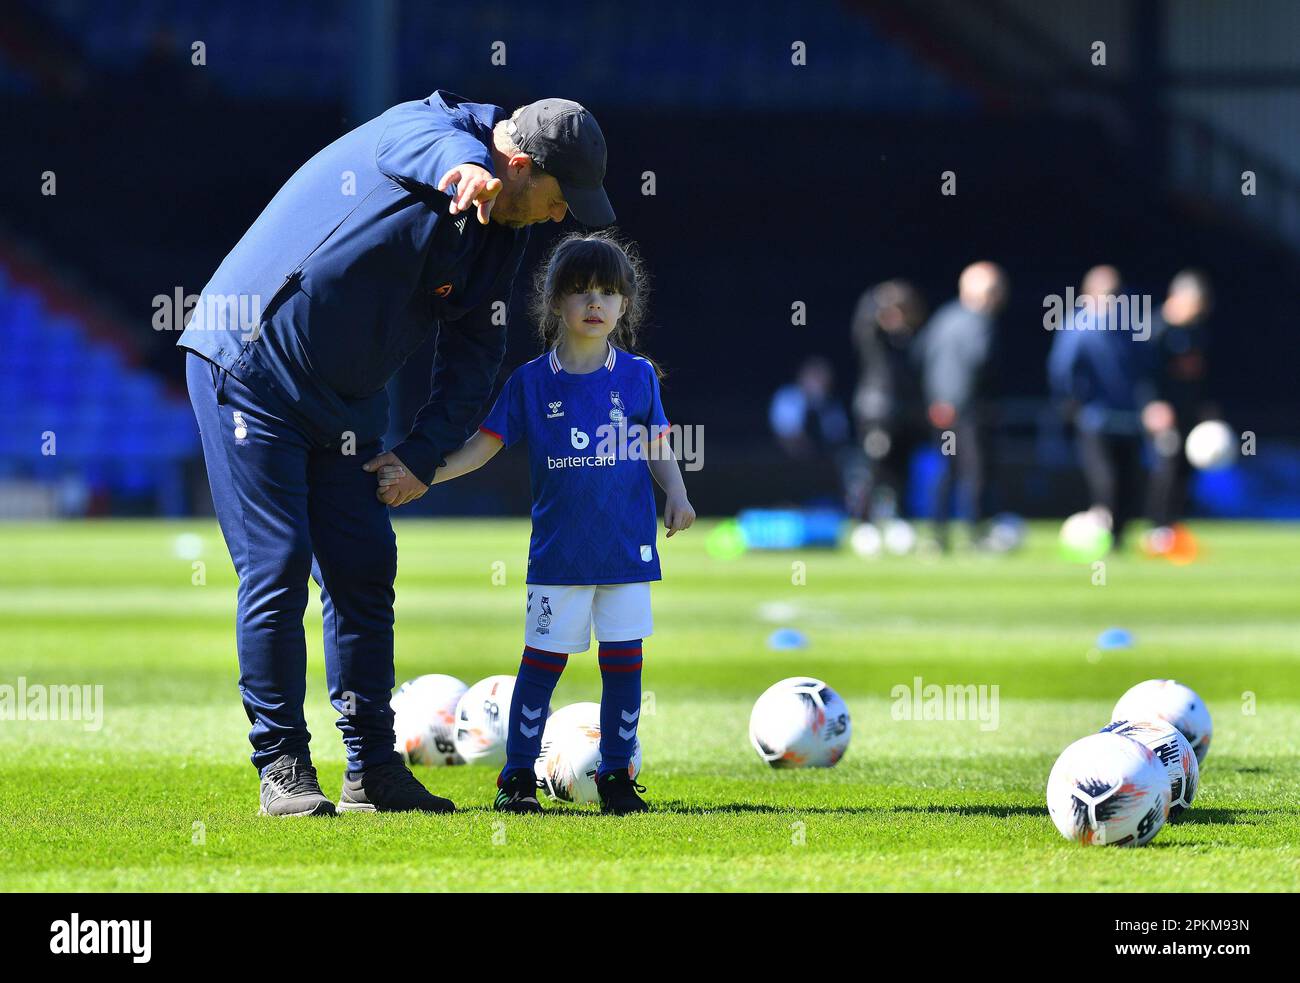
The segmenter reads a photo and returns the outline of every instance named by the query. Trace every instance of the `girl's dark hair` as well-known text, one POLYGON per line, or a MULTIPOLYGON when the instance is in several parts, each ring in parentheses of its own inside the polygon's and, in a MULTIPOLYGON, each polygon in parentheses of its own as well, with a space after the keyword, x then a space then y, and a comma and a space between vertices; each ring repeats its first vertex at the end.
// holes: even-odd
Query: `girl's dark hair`
POLYGON ((593 286, 621 294, 627 301, 626 309, 610 336, 611 343, 650 362, 659 377, 664 377, 661 368, 643 352, 637 350, 638 334, 646 309, 648 282, 639 253, 630 242, 620 241, 612 232, 601 231, 590 233, 572 233, 559 239, 548 253, 535 278, 533 308, 539 338, 545 351, 554 348, 561 340, 564 325, 557 308, 565 295, 584 291, 593 286))

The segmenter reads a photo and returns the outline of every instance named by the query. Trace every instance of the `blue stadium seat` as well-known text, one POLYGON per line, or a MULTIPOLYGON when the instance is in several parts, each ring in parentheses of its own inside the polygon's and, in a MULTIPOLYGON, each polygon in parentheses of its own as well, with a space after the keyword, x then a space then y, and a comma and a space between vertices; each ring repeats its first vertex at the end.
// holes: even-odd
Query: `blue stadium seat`
POLYGON ((91 338, 78 318, 47 313, 39 292, 10 282, 8 273, 0 266, 0 322, 6 326, 6 357, 0 361, 0 410, 6 425, 0 428, 0 477, 60 481, 73 472, 82 475, 93 491, 133 498, 152 497, 174 511, 183 507, 176 494, 184 468, 198 453, 198 433, 188 404, 167 394, 161 382, 150 374, 128 367, 117 350, 91 338), (41 453, 45 433, 55 434, 55 456, 41 453))

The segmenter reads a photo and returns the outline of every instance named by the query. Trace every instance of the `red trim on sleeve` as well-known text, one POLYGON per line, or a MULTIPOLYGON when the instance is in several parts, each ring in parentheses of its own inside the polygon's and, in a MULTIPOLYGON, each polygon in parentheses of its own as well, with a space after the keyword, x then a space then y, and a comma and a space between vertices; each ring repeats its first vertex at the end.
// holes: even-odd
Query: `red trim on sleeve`
POLYGON ((479 431, 486 433, 502 442, 504 445, 504 440, 502 436, 494 431, 486 427, 480 426, 479 431))

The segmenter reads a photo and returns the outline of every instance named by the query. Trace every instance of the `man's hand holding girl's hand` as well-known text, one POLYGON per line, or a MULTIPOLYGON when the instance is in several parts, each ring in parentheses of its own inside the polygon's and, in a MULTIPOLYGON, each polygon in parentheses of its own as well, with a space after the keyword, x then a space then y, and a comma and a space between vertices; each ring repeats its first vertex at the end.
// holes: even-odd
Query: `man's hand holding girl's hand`
POLYGON ((667 529, 667 538, 671 538, 675 532, 689 528, 695 520, 696 514, 688 499, 683 495, 669 495, 666 500, 664 515, 665 528, 667 529))
POLYGON ((381 502, 392 507, 398 507, 422 497, 428 490, 428 486, 412 476, 400 460, 391 452, 385 452, 363 464, 363 470, 378 474, 377 496, 381 502))

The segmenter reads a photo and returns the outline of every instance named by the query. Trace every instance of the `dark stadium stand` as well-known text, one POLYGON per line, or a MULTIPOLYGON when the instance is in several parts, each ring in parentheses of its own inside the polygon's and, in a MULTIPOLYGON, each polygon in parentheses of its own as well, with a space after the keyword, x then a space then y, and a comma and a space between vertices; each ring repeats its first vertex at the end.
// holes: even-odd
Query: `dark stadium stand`
MULTIPOLYGON (((997 259, 1011 274, 1011 300, 1005 315, 1007 396, 1041 401, 1048 336, 1041 326, 1043 296, 1064 291, 1092 262, 1115 262, 1138 291, 1158 293, 1172 272, 1190 263, 1206 267, 1219 293, 1220 320, 1212 344, 1212 386, 1231 420, 1265 420, 1283 436, 1297 437, 1295 418, 1274 408, 1293 388, 1289 361, 1257 357, 1292 345, 1293 328, 1278 316, 1277 283, 1294 282, 1297 258, 1258 228, 1161 183, 1144 155, 1149 148, 1097 114, 1066 112, 1029 92, 1012 99, 1005 71, 922 44, 878 3, 664 3, 605 9, 565 0, 549 5, 489 3, 457 8, 454 32, 441 4, 401 3, 396 99, 421 98, 437 86, 509 106, 548 94, 573 95, 597 112, 611 147, 609 188, 624 232, 640 241, 656 285, 646 346, 672 370, 664 388, 673 418, 708 425, 710 464, 698 480, 698 503, 705 512, 737 508, 766 449, 765 406, 753 394, 775 390, 798 360, 814 351, 833 357, 844 396, 857 373, 848 337, 849 316, 862 288, 894 275, 912 278, 934 305, 950 297, 958 270, 976 256, 997 259), (792 64, 786 37, 808 44, 807 65, 792 64), (809 304, 807 328, 788 323, 793 300, 809 304), (508 44, 508 69, 488 60, 494 39, 508 44), (958 195, 939 195, 940 174, 958 174, 958 195), (656 173, 657 194, 642 194, 642 172, 656 173), (821 182, 815 194, 794 195, 814 173, 821 182)), ((197 290, 289 174, 317 149, 358 123, 349 97, 354 6, 341 1, 281 3, 54 0, 22 5, 0 48, 0 110, 16 135, 4 156, 21 180, 0 182, 0 223, 112 301, 141 366, 174 388, 182 374, 172 335, 149 327, 153 297, 197 290), (60 177, 57 197, 32 195, 35 178, 48 169, 60 177), (188 66, 192 41, 206 44, 206 67, 188 66)), ((102 432, 140 434, 111 422, 145 402, 149 376, 105 369, 125 387, 67 412, 105 415, 102 432)), ((420 507, 455 509, 518 507, 518 477, 504 465, 479 494, 442 491, 420 507)), ((120 501, 130 489, 162 490, 161 472, 141 451, 142 463, 96 480, 120 501)), ((1025 513, 1053 506, 1059 483, 1040 478, 1019 484, 1025 513)), ((404 376, 408 404, 427 392, 427 350, 404 376)), ((530 330, 522 324, 512 334, 507 369, 536 353, 530 330)), ((1028 431, 1007 459, 1031 466, 1041 445, 1028 431)), ((4 309, 39 310, 42 302, 10 287, 4 309)), ((531 269, 553 231, 540 229, 524 265, 531 269)), ((25 314, 21 330, 44 335, 45 315, 25 314)), ((7 363, 5 380, 28 379, 7 363)), ((15 466, 7 443, 1 467, 15 466)))

